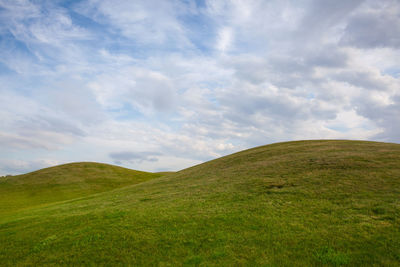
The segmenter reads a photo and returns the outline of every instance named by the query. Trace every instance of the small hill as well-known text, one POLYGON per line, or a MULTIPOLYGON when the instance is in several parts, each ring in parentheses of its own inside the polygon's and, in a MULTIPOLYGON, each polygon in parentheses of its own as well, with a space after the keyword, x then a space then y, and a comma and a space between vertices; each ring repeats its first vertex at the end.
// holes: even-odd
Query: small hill
POLYGON ((43 169, 26 174, 7 177, 0 179, 0 213, 10 212, 14 212, 21 209, 43 204, 87 196, 94 193, 102 192, 133 184, 139 183, 151 179, 162 176, 161 174, 156 174, 132 170, 116 166, 106 164, 89 162, 81 162, 77 163, 71 163, 43 169))
POLYGON ((325 140, 321 141, 303 141, 272 144, 240 152, 155 179, 111 191, 22 211, 0 218, 0 262, 5 266, 62 265, 206 266, 398 266, 400 258, 400 145, 387 143, 325 140))

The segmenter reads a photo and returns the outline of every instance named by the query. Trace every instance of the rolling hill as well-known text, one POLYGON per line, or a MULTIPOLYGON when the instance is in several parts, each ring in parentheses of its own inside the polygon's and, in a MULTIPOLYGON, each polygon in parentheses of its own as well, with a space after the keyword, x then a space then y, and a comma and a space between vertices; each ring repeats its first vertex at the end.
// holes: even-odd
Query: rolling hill
POLYGON ((0 217, 0 261, 4 266, 27 265, 73 265, 218 266, 366 266, 398 266, 400 257, 400 145, 374 142, 325 140, 321 141, 303 141, 280 143, 259 147, 237 153, 154 179, 103 192, 39 206, 34 206, 0 217))
POLYGON ((44 204, 76 198, 83 197, 92 194, 107 191, 121 187, 146 181, 162 176, 159 174, 137 171, 111 165, 91 162, 77 162, 43 169, 26 174, 2 178, 0 180, 0 214, 10 212, 14 212, 22 209, 44 204))

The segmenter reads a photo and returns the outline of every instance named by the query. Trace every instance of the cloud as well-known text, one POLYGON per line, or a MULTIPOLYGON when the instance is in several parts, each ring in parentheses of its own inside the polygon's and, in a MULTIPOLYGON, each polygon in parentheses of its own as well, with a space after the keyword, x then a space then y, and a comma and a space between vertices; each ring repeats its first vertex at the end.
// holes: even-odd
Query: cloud
POLYGON ((233 40, 234 35, 232 29, 227 27, 224 27, 218 31, 218 37, 216 47, 219 51, 224 52, 228 50, 231 47, 233 40))
POLYGON ((28 161, 24 160, 4 159, 0 159, 0 175, 18 174, 25 173, 35 170, 60 164, 58 161, 54 160, 45 159, 41 160, 34 160, 28 161))
POLYGON ((38 99, 27 97, 15 92, 6 92, 0 93, 0 101, 3 103, 0 112, 2 119, 2 123, 0 126, 0 141, 3 147, 13 148, 17 149, 26 148, 56 149, 62 146, 70 143, 86 135, 84 128, 80 121, 75 118, 70 116, 73 112, 59 110, 47 107, 38 102, 38 99))
POLYGON ((379 95, 368 95, 362 96, 362 101, 357 102, 357 113, 364 117, 369 119, 375 123, 380 127, 381 131, 372 137, 375 139, 386 141, 397 141, 400 134, 400 95, 396 94, 388 99, 388 101, 382 101, 379 95))
POLYGON ((89 87, 96 96, 99 103, 106 107, 113 108, 121 108, 125 103, 144 114, 151 114, 155 112, 166 112, 173 111, 176 106, 178 98, 177 89, 173 87, 172 81, 162 73, 132 66, 120 70, 116 73, 108 74, 103 74, 97 77, 96 81, 89 83, 89 87))
POLYGON ((169 46, 169 43, 186 46, 191 45, 190 41, 185 36, 185 30, 179 22, 177 18, 180 14, 180 10, 186 10, 186 6, 179 1, 138 1, 132 2, 109 0, 97 1, 99 0, 88 0, 80 3, 75 6, 75 11, 94 20, 103 26, 105 31, 116 32, 133 41, 134 43, 158 46, 162 44, 169 46))
POLYGON ((63 50, 68 50, 61 55, 71 52, 75 50, 73 42, 80 40, 90 40, 92 37, 89 31, 74 23, 68 11, 49 2, 41 4, 26 0, 20 1, 2 1, 0 4, 2 11, 0 15, 3 25, 0 29, 6 34, 8 33, 12 35, 18 43, 14 43, 17 45, 25 44, 24 49, 30 50, 35 55, 35 59, 42 60, 46 60, 46 57, 51 56, 53 60, 59 58, 60 54, 54 54, 63 50), (43 48, 48 49, 44 54, 43 48))
POLYGON ((90 33, 83 28, 73 23, 71 18, 66 9, 55 6, 50 3, 39 5, 27 0, 23 0, 21 1, 2 1, 0 4, 3 10, 0 14, 1 19, 6 22, 3 26, 3 30, 8 30, 17 39, 21 41, 33 44, 48 44, 56 46, 65 45, 62 41, 75 40, 84 40, 90 38, 90 33))
POLYGON ((41 148, 47 149, 51 148, 49 145, 43 142, 40 142, 40 140, 36 140, 33 138, 21 136, 15 134, 11 134, 2 132, 0 132, 0 143, 3 148, 9 147, 14 148, 20 149, 41 148))
POLYGON ((161 153, 155 152, 137 152, 121 151, 123 152, 118 152, 110 153, 109 156, 113 159, 116 164, 121 164, 126 161, 131 162, 140 162, 145 161, 154 162, 158 161, 157 155, 158 156, 162 155, 161 153))
POLYGON ((373 5, 362 12, 357 13, 350 18, 345 30, 344 34, 341 39, 342 44, 354 46, 359 48, 368 49, 382 47, 400 48, 400 4, 396 1, 381 1, 379 5, 373 5))
POLYGON ((388 77, 384 77, 379 73, 371 71, 344 70, 332 76, 338 81, 346 82, 355 86, 361 87, 368 90, 386 90, 391 87, 389 85, 392 78, 388 77))
POLYGON ((121 163, 125 166, 142 170, 177 169, 257 145, 286 140, 319 138, 371 139, 400 142, 398 124, 400 78, 397 74, 399 69, 400 52, 397 40, 399 5, 397 1, 354 0, 350 1, 236 1, 134 1, 87 0, 76 2, 5 1, 0 0, 0 120, 0 158, 30 162, 36 160, 52 158, 61 162, 84 160, 121 163))
POLYGON ((309 5, 307 10, 304 15, 300 24, 299 25, 301 30, 303 34, 306 33, 306 37, 310 38, 310 36, 315 37, 317 36, 315 35, 328 30, 332 27, 334 27, 346 20, 347 16, 353 12, 359 5, 363 3, 363 0, 340 0, 336 1, 322 0, 313 0, 309 1, 309 5))

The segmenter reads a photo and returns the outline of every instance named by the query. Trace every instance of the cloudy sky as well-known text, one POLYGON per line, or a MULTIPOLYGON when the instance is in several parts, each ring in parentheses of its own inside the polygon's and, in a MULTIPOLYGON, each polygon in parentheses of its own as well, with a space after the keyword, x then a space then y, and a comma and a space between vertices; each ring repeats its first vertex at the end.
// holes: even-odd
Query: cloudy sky
POLYGON ((147 171, 177 170, 239 150, 280 141, 306 139, 355 139, 400 142, 400 2, 396 0, 258 0, 143 0, 91 0, 73 1, 51 0, 0 0, 0 175, 21 173, 52 165, 75 161, 99 161, 147 171))

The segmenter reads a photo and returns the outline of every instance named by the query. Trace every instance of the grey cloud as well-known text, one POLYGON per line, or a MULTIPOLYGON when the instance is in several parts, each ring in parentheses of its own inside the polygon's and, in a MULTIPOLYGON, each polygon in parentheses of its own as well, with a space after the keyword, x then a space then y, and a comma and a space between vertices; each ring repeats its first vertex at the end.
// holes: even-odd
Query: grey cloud
POLYGON ((97 81, 89 85, 97 99, 102 105, 112 109, 121 108, 124 104, 128 104, 138 111, 146 115, 150 115, 158 112, 158 115, 176 110, 179 95, 173 81, 168 77, 161 73, 147 69, 130 66, 122 69, 115 73, 101 75, 97 77, 97 81))
POLYGON ((266 58, 259 57, 255 57, 250 55, 240 56, 227 58, 222 61, 222 65, 226 68, 234 68, 236 77, 241 80, 245 80, 251 82, 255 84, 259 84, 265 81, 267 77, 269 69, 268 63, 266 58))
POLYGON ((333 69, 340 69, 346 67, 349 59, 348 55, 338 47, 333 45, 321 45, 311 49, 309 48, 297 47, 283 53, 267 55, 265 57, 255 58, 248 55, 233 57, 229 60, 225 58, 223 65, 234 69, 236 77, 240 80, 248 81, 256 85, 265 82, 271 83, 279 87, 290 88, 296 88, 308 83, 312 83, 316 85, 322 82, 321 78, 314 78, 315 69, 318 67, 333 69))
MULTIPOLYGON (((258 145, 276 140, 289 139, 303 131, 302 126, 305 121, 327 121, 335 119, 338 111, 342 108, 340 105, 334 108, 330 106, 318 99, 311 99, 306 94, 302 95, 291 90, 287 90, 280 88, 269 88, 264 85, 256 85, 249 83, 237 81, 226 89, 216 91, 216 105, 194 105, 189 108, 196 111, 192 116, 186 118, 186 123, 182 130, 189 136, 195 136, 195 140, 212 138, 221 142, 233 142, 241 146, 244 144, 249 145, 258 145)), ((203 98, 204 103, 209 100, 203 98)))
POLYGON ((8 159, 4 159, 0 158, 0 175, 13 174, 13 175, 18 174, 22 174, 40 169, 47 167, 52 166, 59 164, 59 162, 52 160, 22 160, 8 159))
POLYGON ((302 75, 305 78, 309 79, 315 67, 334 68, 342 68, 346 66, 349 59, 349 56, 337 46, 332 44, 321 44, 319 43, 312 47, 302 47, 301 44, 293 48, 284 55, 271 57, 271 69, 276 69, 284 74, 289 73, 294 73, 302 75))
POLYGON ((246 58, 246 56, 236 58, 232 58, 223 62, 223 66, 232 68, 235 72, 235 77, 239 80, 251 82, 256 85, 260 85, 265 82, 268 82, 280 87, 293 88, 297 86, 301 86, 307 79, 311 77, 312 71, 312 66, 309 66, 305 63, 304 58, 292 55, 288 55, 282 56, 274 55, 269 57, 259 58, 246 58))
POLYGON ((308 52, 305 60, 307 65, 312 66, 324 67, 329 68, 341 68, 346 66, 348 59, 348 55, 344 52, 338 49, 338 47, 333 45, 323 45, 308 52))
POLYGON ((0 132, 0 146, 4 148, 3 149, 7 147, 11 148, 24 149, 34 149, 38 148, 45 149, 49 149, 50 147, 46 143, 42 142, 39 141, 41 140, 36 140, 30 137, 18 136, 20 135, 14 134, 4 133, 0 132))
POLYGON ((73 135, 59 131, 55 132, 54 131, 34 130, 26 128, 22 128, 20 132, 13 132, 9 130, 11 129, 6 129, 7 133, 0 133, 0 143, 4 149, 8 148, 17 150, 20 149, 26 150, 31 149, 39 149, 54 150, 58 149, 64 145, 72 143, 80 138, 80 136, 73 135))
POLYGON ((269 62, 270 66, 270 70, 269 79, 272 83, 278 87, 289 88, 295 88, 304 85, 304 83, 313 81, 312 75, 313 73, 313 66, 307 64, 307 63, 303 57, 296 56, 292 54, 285 56, 277 56, 271 57, 269 62))
MULTIPOLYGON (((58 115, 57 120, 60 121, 72 121, 75 123, 75 128, 79 128, 76 125, 96 125, 106 120, 106 115, 101 106, 95 99, 94 95, 90 90, 73 80, 54 83, 50 86, 47 86, 40 91, 37 96, 38 100, 41 102, 47 103, 48 108, 54 111, 58 115), (64 116, 63 120, 59 119, 64 116)), ((83 136, 83 131, 79 129, 75 129, 80 133, 75 133, 83 136)), ((47 114, 48 118, 51 115, 47 114)), ((68 128, 74 128, 72 126, 68 128)))
POLYGON ((37 115, 35 116, 29 117, 17 122, 16 126, 21 135, 30 135, 34 132, 40 131, 47 132, 51 132, 69 134, 77 136, 84 136, 85 132, 79 127, 75 125, 75 123, 58 117, 46 115, 37 115))
POLYGON ((358 101, 354 103, 357 113, 373 121, 376 125, 382 129, 382 132, 372 137, 376 140, 388 141, 393 142, 400 142, 400 95, 397 95, 391 98, 392 103, 387 105, 381 103, 370 97, 367 94, 358 101))
POLYGON ((158 161, 157 155, 158 156, 162 155, 161 153, 155 152, 139 152, 123 151, 121 152, 117 152, 111 153, 110 152, 109 157, 113 159, 116 164, 120 164, 123 162, 141 162, 146 161, 153 162, 158 161))
POLYGON ((0 131, 5 132, 0 137, 1 141, 5 147, 14 148, 29 148, 33 149, 37 148, 46 149, 57 149, 62 145, 70 143, 79 139, 87 135, 87 131, 83 122, 78 119, 69 117, 68 112, 64 113, 57 110, 57 108, 50 108, 42 106, 40 102, 36 102, 32 100, 28 100, 24 97, 16 95, 12 96, 5 94, 4 97, 8 102, 4 104, 0 113, 4 118, 3 123, 0 127, 0 131))
POLYGON ((311 118, 326 119, 335 119, 335 111, 316 104, 316 102, 304 97, 296 97, 290 96, 284 93, 276 93, 260 92, 252 94, 248 92, 244 94, 239 90, 224 95, 219 98, 220 103, 227 108, 226 116, 231 119, 240 121, 243 123, 249 123, 256 127, 263 127, 257 121, 260 117, 265 117, 271 119, 275 122, 282 125, 291 125, 294 120, 306 120, 311 118))
POLYGON ((342 71, 336 74, 332 75, 332 78, 337 80, 338 81, 346 82, 352 85, 366 89, 371 90, 386 90, 389 88, 387 84, 381 79, 378 78, 376 74, 364 71, 350 70, 345 70, 347 71, 342 71))
POLYGON ((387 6, 387 8, 382 10, 354 15, 349 21, 341 40, 341 44, 353 46, 360 48, 368 48, 387 47, 400 48, 400 4, 397 2, 397 8, 393 6, 394 2, 392 4, 387 6))
POLYGON ((332 34, 331 29, 335 26, 344 21, 350 13, 354 11, 364 0, 337 0, 333 1, 329 0, 311 0, 309 5, 301 22, 296 32, 293 36, 295 37, 291 42, 296 42, 303 46, 315 46, 315 42, 322 39, 326 35, 332 34))
POLYGON ((177 94, 175 90, 172 86, 167 78, 153 73, 146 73, 142 75, 138 75, 134 82, 136 82, 135 86, 131 88, 131 92, 132 102, 136 105, 141 107, 146 106, 152 106, 154 110, 161 112, 171 111, 177 106, 175 106, 177 99, 177 94))

